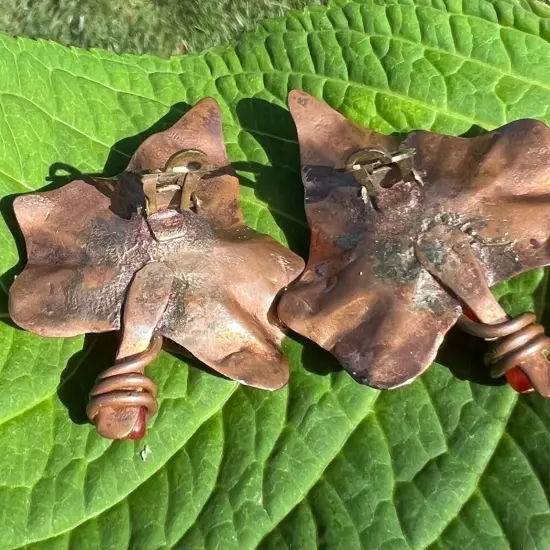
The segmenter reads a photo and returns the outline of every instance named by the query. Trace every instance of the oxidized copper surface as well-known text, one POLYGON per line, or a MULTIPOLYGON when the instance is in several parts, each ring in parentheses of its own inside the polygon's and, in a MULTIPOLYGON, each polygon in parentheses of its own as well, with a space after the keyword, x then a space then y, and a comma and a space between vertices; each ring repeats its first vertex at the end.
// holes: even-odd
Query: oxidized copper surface
MULTIPOLYGON (((289 95, 289 106, 298 130, 307 217, 311 230, 310 257, 303 275, 283 296, 278 308, 280 319, 295 331, 311 339, 334 354, 355 380, 379 388, 394 388, 410 382, 431 364, 445 334, 462 313, 461 304, 468 304, 482 323, 503 323, 508 318, 486 288, 521 272, 550 263, 550 129, 539 121, 519 120, 480 137, 458 138, 421 131, 412 133, 404 139, 380 134, 350 122, 324 103, 298 90, 289 95)), ((522 355, 518 365, 541 394, 550 396, 550 369, 540 345, 528 359, 522 355)))
MULTIPOLYGON (((171 339, 224 376, 249 385, 267 389, 281 388, 288 380, 288 366, 279 346, 284 334, 272 321, 271 308, 277 294, 303 271, 303 260, 272 239, 245 226, 239 204, 239 183, 229 166, 223 140, 220 110, 214 99, 203 99, 170 129, 150 137, 139 147, 125 171, 115 180, 96 179, 75 181, 59 189, 17 197, 13 208, 26 240, 28 264, 10 288, 10 316, 19 326, 43 336, 68 336, 123 329, 118 361, 144 353, 156 335, 171 339)), ((121 419, 119 412, 109 410, 97 427, 110 438, 130 435, 143 411, 141 401, 124 405, 131 418, 121 419)), ((115 386, 130 394, 140 390, 129 384, 115 386)), ((95 396, 89 411, 92 416, 99 414, 93 406, 95 396)))

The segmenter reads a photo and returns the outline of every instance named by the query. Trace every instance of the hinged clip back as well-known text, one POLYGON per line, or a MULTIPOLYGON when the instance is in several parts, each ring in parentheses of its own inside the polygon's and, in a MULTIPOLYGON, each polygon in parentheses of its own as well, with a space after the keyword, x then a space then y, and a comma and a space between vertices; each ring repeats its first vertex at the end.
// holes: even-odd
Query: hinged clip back
POLYGON ((214 169, 209 163, 207 155, 197 150, 184 150, 173 155, 167 162, 162 170, 149 173, 142 174, 143 189, 146 197, 146 216, 156 215, 160 210, 177 207, 181 210, 194 210, 200 200, 195 194, 200 179, 207 173, 214 169), (179 194, 179 202, 173 203, 179 194))
POLYGON ((415 180, 421 182, 418 174, 414 169, 412 161, 416 151, 412 147, 391 153, 377 149, 364 149, 351 154, 346 163, 345 171, 353 174, 354 179, 362 186, 361 194, 366 203, 367 196, 375 199, 384 189, 390 188, 399 182, 415 180))

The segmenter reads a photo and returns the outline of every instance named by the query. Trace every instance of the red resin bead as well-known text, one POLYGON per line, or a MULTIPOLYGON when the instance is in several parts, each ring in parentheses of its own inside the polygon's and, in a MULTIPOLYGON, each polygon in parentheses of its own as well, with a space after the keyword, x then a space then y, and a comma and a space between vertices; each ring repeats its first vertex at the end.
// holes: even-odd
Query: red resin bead
POLYGON ((124 439, 135 440, 141 439, 145 436, 147 424, 147 409, 141 406, 138 418, 132 430, 124 439))
POLYGON ((533 391, 533 388, 528 378, 519 367, 515 367, 505 374, 505 375, 511 387, 516 391, 520 393, 529 393, 533 391))

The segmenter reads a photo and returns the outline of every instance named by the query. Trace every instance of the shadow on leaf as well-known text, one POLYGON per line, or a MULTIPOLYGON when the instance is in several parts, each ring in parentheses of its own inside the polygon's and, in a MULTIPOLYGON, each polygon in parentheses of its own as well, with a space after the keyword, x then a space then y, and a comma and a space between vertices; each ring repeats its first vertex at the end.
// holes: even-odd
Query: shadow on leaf
POLYGON ((89 394, 100 372, 113 365, 117 347, 117 340, 115 332, 100 334, 86 334, 82 350, 72 356, 60 377, 57 393, 60 400, 67 409, 71 420, 77 424, 83 424, 88 422, 86 411, 89 394))
POLYGON ((436 358, 436 362, 449 369, 456 378, 487 386, 500 386, 505 384, 506 380, 502 378, 495 379, 490 376, 489 368, 485 366, 483 361, 484 355, 487 351, 487 343, 483 340, 467 334, 455 326, 446 336, 439 350, 436 358))
POLYGON ((339 362, 331 353, 309 340, 296 333, 289 331, 288 336, 299 343, 303 346, 301 358, 301 365, 309 372, 317 375, 324 376, 342 371, 343 369, 339 362))
MULTIPOLYGON (((296 130, 290 113, 282 107, 260 99, 243 99, 238 103, 236 111, 241 127, 254 138, 261 147, 265 155, 265 162, 234 162, 233 166, 238 173, 241 184, 254 189, 255 197, 266 205, 277 225, 284 234, 290 248, 304 258, 308 256, 309 242, 309 231, 305 217, 303 187, 300 174, 300 161, 296 130)), ((257 230, 262 231, 261 225, 257 230)))

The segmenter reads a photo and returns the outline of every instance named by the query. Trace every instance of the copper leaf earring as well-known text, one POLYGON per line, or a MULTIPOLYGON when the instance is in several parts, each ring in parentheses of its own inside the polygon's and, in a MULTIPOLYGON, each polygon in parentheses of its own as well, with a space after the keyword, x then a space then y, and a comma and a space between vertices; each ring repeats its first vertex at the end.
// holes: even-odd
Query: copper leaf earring
POLYGON ((142 372, 161 350, 165 338, 178 344, 214 370, 241 383, 270 390, 282 387, 288 381, 288 365, 279 346, 284 335, 270 314, 277 294, 303 271, 303 260, 268 236, 260 234, 245 226, 239 203, 239 185, 225 152, 219 106, 212 98, 203 99, 168 130, 152 135, 138 148, 125 171, 115 179, 90 178, 73 182, 53 191, 18 196, 13 207, 26 241, 28 263, 10 289, 10 316, 20 327, 44 336, 66 337, 92 332, 119 331, 120 339, 116 362, 100 376, 91 394, 87 413, 101 435, 110 438, 140 438, 145 432, 146 420, 156 412, 156 385, 142 372))
POLYGON ((298 130, 307 217, 311 231, 310 257, 303 275, 284 295, 277 310, 283 323, 332 352, 358 382, 387 390, 411 382, 431 364, 447 330, 458 321, 466 331, 493 341, 488 360, 493 377, 505 375, 519 391, 532 387, 543 396, 550 397, 549 340, 530 312, 510 320, 491 293, 488 287, 527 270, 550 264, 550 205, 548 201, 548 167, 550 163, 550 128, 532 119, 514 122, 478 138, 457 138, 418 130, 403 139, 377 133, 347 120, 327 105, 301 91, 292 91, 289 98, 290 109, 298 130))

